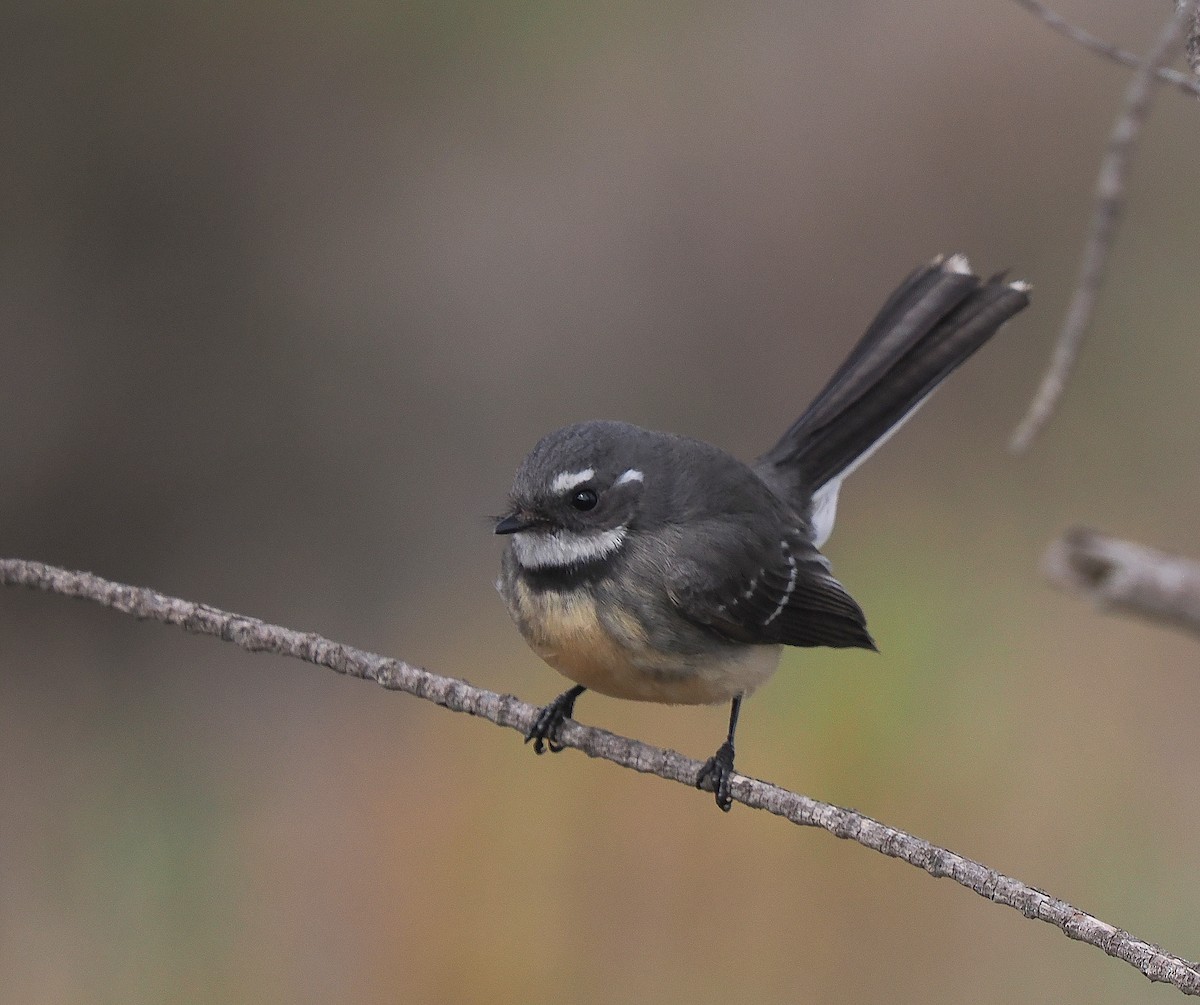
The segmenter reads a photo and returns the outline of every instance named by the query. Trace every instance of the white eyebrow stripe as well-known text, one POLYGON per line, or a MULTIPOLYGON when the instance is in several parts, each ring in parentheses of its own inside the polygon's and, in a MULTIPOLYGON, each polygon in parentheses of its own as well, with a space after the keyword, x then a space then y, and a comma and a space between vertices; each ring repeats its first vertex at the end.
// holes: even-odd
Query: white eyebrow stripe
POLYGON ((631 468, 625 471, 614 483, 614 487, 633 482, 640 482, 644 483, 645 479, 644 473, 640 470, 631 468))
POLYGON ((518 563, 525 569, 565 568, 601 559, 618 549, 626 537, 627 529, 624 525, 613 529, 588 533, 560 530, 551 533, 519 532, 512 536, 511 545, 518 563))
POLYGON ((563 472, 556 475, 551 484, 552 491, 556 493, 562 493, 594 477, 595 473, 594 469, 588 468, 580 471, 570 472, 563 472))

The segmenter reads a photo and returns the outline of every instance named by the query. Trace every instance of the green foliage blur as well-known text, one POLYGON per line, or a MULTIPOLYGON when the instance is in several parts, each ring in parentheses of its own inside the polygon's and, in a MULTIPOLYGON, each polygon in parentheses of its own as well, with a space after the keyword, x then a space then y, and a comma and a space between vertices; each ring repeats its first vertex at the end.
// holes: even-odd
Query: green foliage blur
MULTIPOLYGON (((882 654, 797 650, 743 712, 738 767, 817 797, 852 806, 1040 886, 1139 935, 1195 959, 1200 681, 1194 640, 1097 613, 1043 585, 1036 562, 1050 539, 1075 522, 1194 555, 1197 490, 1196 107, 1164 89, 1144 138, 1091 339, 1060 413, 1026 458, 1004 448, 1048 357, 1077 269, 1097 166, 1128 73, 1073 47, 1011 4, 348 3, 40 4, 8 12, 0 46, 0 214, 0 536, 3 553, 80 568, 324 634, 542 702, 564 685, 521 644, 492 589, 500 546, 489 531, 517 461, 542 432, 571 421, 603 416, 693 434, 751 458, 793 420, 904 273, 937 252, 966 251, 981 272, 1006 268, 1034 282, 1034 302, 847 486, 828 555, 863 606, 882 654)), ((360 683, 50 597, 0 593, 0 1003, 182 1002, 1126 1002, 1152 994, 1132 968, 883 856, 737 808, 726 818, 703 795, 568 754, 536 759, 517 736, 360 683)), ((703 758, 722 738, 726 710, 643 707, 590 696, 580 718, 703 758)), ((1141 52, 1170 11, 1076 2, 1062 12, 1141 52)))

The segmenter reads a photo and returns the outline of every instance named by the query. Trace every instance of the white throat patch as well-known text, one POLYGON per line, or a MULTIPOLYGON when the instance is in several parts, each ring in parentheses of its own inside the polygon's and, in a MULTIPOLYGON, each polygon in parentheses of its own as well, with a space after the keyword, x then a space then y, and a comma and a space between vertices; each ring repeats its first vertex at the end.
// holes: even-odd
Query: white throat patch
POLYGON ((516 560, 524 569, 565 568, 601 559, 617 550, 622 545, 627 533, 627 527, 619 526, 614 529, 585 533, 563 530, 546 533, 524 531, 513 534, 511 543, 516 560))

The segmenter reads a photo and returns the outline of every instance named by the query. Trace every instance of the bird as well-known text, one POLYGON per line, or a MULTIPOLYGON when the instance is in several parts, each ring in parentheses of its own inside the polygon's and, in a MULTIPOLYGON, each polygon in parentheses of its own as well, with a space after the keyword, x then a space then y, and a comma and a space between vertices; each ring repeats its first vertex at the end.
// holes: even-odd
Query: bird
POLYGON ((579 421, 543 436, 520 462, 494 533, 508 537, 496 586, 518 631, 536 654, 574 684, 540 710, 525 737, 537 753, 562 750, 557 733, 585 690, 623 699, 678 705, 731 704, 726 739, 701 768, 694 784, 713 793, 721 810, 731 808, 736 732, 743 701, 775 673, 783 646, 877 649, 862 609, 837 579, 821 550, 832 533, 841 484, 909 419, 947 377, 1029 303, 1030 284, 998 274, 985 281, 975 274, 964 254, 940 256, 913 271, 892 293, 858 343, 812 402, 773 445, 749 465, 708 442, 612 420, 579 421))

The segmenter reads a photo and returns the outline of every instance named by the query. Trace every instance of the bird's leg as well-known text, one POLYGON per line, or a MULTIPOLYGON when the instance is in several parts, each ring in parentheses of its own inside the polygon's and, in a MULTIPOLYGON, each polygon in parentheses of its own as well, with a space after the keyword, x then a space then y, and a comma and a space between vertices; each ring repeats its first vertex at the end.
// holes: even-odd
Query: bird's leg
POLYGON ((564 748, 558 743, 555 737, 564 720, 571 717, 576 699, 587 689, 581 685, 576 685, 561 694, 541 709, 525 737, 525 743, 533 741, 535 753, 540 754, 544 753, 546 748, 556 753, 564 748))
POLYGON ((731 809, 732 801, 730 786, 730 780, 733 773, 735 752, 734 739, 743 695, 733 697, 727 739, 712 757, 705 762, 697 776, 696 787, 714 792, 717 805, 723 811, 727 812, 731 809))

